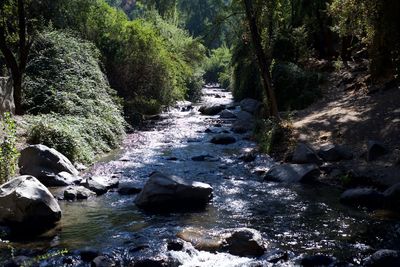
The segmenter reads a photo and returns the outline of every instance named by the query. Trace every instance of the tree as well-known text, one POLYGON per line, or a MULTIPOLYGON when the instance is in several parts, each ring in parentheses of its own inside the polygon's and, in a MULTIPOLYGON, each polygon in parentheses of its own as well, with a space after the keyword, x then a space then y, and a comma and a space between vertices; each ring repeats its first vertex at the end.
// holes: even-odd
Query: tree
POLYGON ((264 50, 262 46, 262 40, 258 28, 254 10, 251 0, 243 0, 245 7, 246 11, 246 15, 249 26, 254 48, 258 61, 258 63, 261 73, 264 84, 265 91, 268 99, 268 105, 270 110, 270 114, 274 117, 279 120, 279 114, 274 90, 270 73, 269 67, 266 56, 264 50))

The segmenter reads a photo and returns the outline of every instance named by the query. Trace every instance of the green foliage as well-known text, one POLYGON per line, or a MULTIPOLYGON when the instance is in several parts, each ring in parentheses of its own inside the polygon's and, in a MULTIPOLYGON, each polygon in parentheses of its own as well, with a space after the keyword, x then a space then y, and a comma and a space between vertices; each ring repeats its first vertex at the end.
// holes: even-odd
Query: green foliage
POLYGON ((220 47, 211 51, 210 55, 205 62, 204 67, 205 71, 204 78, 207 83, 212 83, 219 82, 222 86, 226 88, 229 86, 230 72, 231 72, 230 63, 232 56, 231 50, 226 46, 224 45, 220 47))
POLYGON ((100 54, 93 45, 69 34, 55 31, 50 31, 42 34, 33 47, 30 63, 27 68, 27 76, 25 82, 25 93, 24 97, 26 110, 30 113, 39 116, 32 116, 28 118, 32 126, 28 134, 30 143, 39 143, 47 145, 56 149, 67 156, 71 161, 91 162, 96 154, 110 151, 118 146, 124 133, 124 121, 121 115, 121 107, 115 102, 119 101, 114 92, 110 87, 100 68, 99 61, 100 54))
POLYGON ((16 137, 16 126, 14 121, 9 113, 5 113, 0 119, 0 184, 7 182, 9 178, 15 174, 17 166, 17 162, 19 155, 16 145, 17 140, 16 137))
POLYGON ((273 152, 277 152, 277 150, 281 148, 281 146, 285 145, 290 137, 290 131, 289 127, 282 122, 281 123, 268 119, 258 120, 256 124, 255 131, 255 137, 259 146, 260 152, 269 154, 273 152))
POLYGON ((321 77, 315 73, 302 70, 300 67, 293 63, 278 63, 273 65, 272 72, 272 76, 274 83, 278 105, 281 110, 295 110, 302 109, 308 106, 321 96, 319 85, 321 77))

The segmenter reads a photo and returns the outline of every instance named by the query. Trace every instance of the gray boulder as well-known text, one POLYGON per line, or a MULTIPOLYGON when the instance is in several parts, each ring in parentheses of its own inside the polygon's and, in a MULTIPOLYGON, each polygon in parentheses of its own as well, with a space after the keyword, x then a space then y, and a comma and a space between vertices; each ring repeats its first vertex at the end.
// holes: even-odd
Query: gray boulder
POLYGON ((383 250, 379 250, 364 260, 364 262, 363 266, 368 267, 396 267, 400 266, 400 254, 399 252, 394 250, 382 249, 383 250))
POLYGON ((61 210, 56 200, 47 188, 34 177, 32 176, 20 176, 4 184, 0 188, 0 223, 8 225, 9 223, 11 227, 21 226, 26 230, 43 230, 51 226, 61 219, 61 210))
POLYGON ((373 161, 380 157, 384 155, 388 152, 384 145, 380 142, 373 140, 369 140, 367 144, 367 152, 366 157, 367 161, 373 161))
POLYGON ((236 116, 238 120, 239 121, 250 122, 254 122, 255 120, 254 116, 250 113, 245 111, 239 111, 236 115, 236 116))
POLYGON ((154 172, 150 177, 140 194, 137 197, 135 201, 136 205, 145 209, 151 209, 163 211, 179 208, 194 208, 203 207, 208 203, 212 196, 212 187, 207 184, 199 182, 190 182, 176 176, 168 176, 158 172, 154 172))
POLYGON ((83 200, 96 196, 96 193, 82 186, 70 186, 66 188, 63 194, 65 200, 72 200, 70 201, 79 200, 83 200))
POLYGON ((213 137, 210 142, 214 144, 225 145, 227 145, 232 144, 236 142, 236 138, 233 137, 233 136, 226 134, 220 134, 213 137))
POLYGON ((111 178, 104 176, 93 176, 86 179, 85 183, 81 184, 85 187, 94 192, 98 195, 102 195, 104 194, 110 189, 118 187, 119 182, 117 178, 111 178))
POLYGON ((231 111, 226 109, 222 111, 219 114, 220 118, 223 119, 235 119, 236 117, 236 115, 231 111))
POLYGON ((359 206, 371 208, 379 208, 383 206, 384 200, 384 195, 376 190, 375 189, 367 188, 358 188, 354 189, 351 189, 347 190, 341 195, 340 199, 341 203, 345 204, 346 205, 358 207, 359 206))
POLYGON ((46 186, 62 186, 74 184, 75 182, 79 182, 80 178, 78 176, 79 173, 73 165, 64 155, 53 149, 43 145, 31 145, 21 151, 21 155, 18 162, 21 175, 31 175, 35 177, 46 186))
POLYGON ((231 131, 238 134, 243 134, 253 130, 254 126, 254 122, 253 121, 239 120, 232 125, 231 131))
POLYGON ((142 189, 142 188, 138 183, 130 182, 122 182, 124 183, 120 183, 118 187, 118 193, 121 195, 132 195, 140 193, 140 192, 142 189))
POLYGON ((262 104, 260 101, 253 99, 248 98, 246 99, 245 99, 240 102, 240 106, 242 110, 248 112, 252 114, 255 114, 259 112, 262 106, 262 104))
POLYGON ((349 160, 353 158, 353 153, 348 149, 346 147, 332 144, 327 144, 329 145, 322 146, 318 152, 318 156, 325 161, 332 162, 334 162, 342 160, 349 160))
POLYGON ((291 183, 296 182, 307 182, 312 180, 319 174, 319 170, 317 165, 313 164, 284 164, 275 166, 268 171, 264 178, 264 179, 268 181, 281 182, 291 183))
POLYGON ((227 107, 224 105, 216 105, 212 106, 204 106, 200 107, 199 112, 203 115, 213 116, 216 115, 225 109, 227 107))
POLYGON ((293 163, 302 164, 322 164, 322 161, 312 147, 307 144, 303 143, 298 143, 295 149, 293 154, 292 161, 293 163))
POLYGON ((231 254, 243 257, 258 257, 264 254, 265 250, 265 246, 262 238, 260 233, 254 229, 244 228, 236 229, 229 237, 224 240, 223 250, 225 250, 231 254))

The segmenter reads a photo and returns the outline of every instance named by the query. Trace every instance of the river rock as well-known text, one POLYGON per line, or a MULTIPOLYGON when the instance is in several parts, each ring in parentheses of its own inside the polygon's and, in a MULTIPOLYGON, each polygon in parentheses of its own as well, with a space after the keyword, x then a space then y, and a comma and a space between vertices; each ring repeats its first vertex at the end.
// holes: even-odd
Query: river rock
POLYGON ((117 178, 111 178, 104 176, 93 176, 88 178, 87 178, 85 183, 81 184, 85 187, 94 192, 98 195, 100 195, 104 194, 110 189, 118 187, 119 182, 117 178))
POLYGON ((265 250, 265 246, 262 238, 260 233, 254 229, 245 228, 237 229, 225 240, 222 248, 231 254, 243 257, 258 257, 264 254, 265 250))
POLYGON ((211 106, 204 106, 200 107, 199 112, 203 115, 212 116, 216 115, 225 109, 227 107, 224 105, 215 105, 211 106))
POLYGON ((353 158, 353 153, 346 148, 346 147, 333 144, 327 144, 329 145, 322 146, 319 151, 317 155, 325 161, 334 162, 342 160, 349 160, 353 158))
POLYGON ((208 203, 212 196, 212 187, 207 184, 199 182, 190 182, 176 176, 169 176, 155 171, 150 177, 143 189, 137 197, 135 201, 136 205, 145 209, 150 209, 163 211, 164 210, 171 210, 183 208, 194 208, 203 207, 208 203))
POLYGON ((80 251, 79 252, 80 258, 81 256, 82 261, 89 262, 93 261, 94 259, 100 255, 100 252, 98 250, 90 248, 86 248, 80 251))
POLYGON ((381 156, 385 155, 387 152, 387 150, 384 145, 380 142, 372 140, 369 140, 367 144, 367 153, 366 155, 367 161, 373 161, 380 157, 381 156))
POLYGON ((257 156, 257 154, 253 152, 249 152, 251 153, 246 153, 241 155, 240 157, 239 155, 239 159, 245 162, 252 162, 256 160, 257 156))
POLYGON ((239 111, 236 115, 236 116, 238 120, 238 121, 249 122, 254 122, 255 118, 254 117, 251 113, 244 111, 239 111))
POLYGON ((399 252, 394 250, 382 249, 383 250, 379 250, 364 260, 364 262, 363 266, 368 267, 396 267, 400 266, 400 254, 399 252))
POLYGON ((31 145, 21 151, 21 155, 18 162, 20 169, 20 173, 23 175, 31 175, 35 177, 45 185, 50 186, 60 186, 71 185, 80 179, 78 176, 79 173, 70 161, 63 155, 56 150, 43 145, 31 145), (67 172, 70 175, 66 175, 67 172))
POLYGON ((307 144, 303 143, 298 143, 293 153, 292 160, 293 163, 302 164, 322 164, 322 161, 312 147, 307 144))
POLYGON ((61 217, 61 210, 56 200, 47 188, 34 177, 32 176, 20 176, 4 184, 0 188, 0 222, 7 225, 10 224, 10 227, 21 226, 26 230, 39 231, 44 230, 54 225, 61 217))
POLYGON ((219 232, 207 231, 203 229, 195 228, 187 228, 177 233, 177 237, 183 240, 192 244, 195 249, 203 251, 216 252, 220 250, 224 242, 224 236, 219 232))
POLYGON ((205 155, 195 156, 191 158, 193 161, 202 162, 215 162, 219 161, 219 159, 213 156, 207 154, 205 155))
POLYGON ((64 196, 64 200, 72 200, 70 201, 79 200, 83 200, 96 196, 96 193, 82 186, 70 186, 66 188, 63 194, 64 196))
POLYGON ((300 261, 300 265, 305 267, 326 266, 330 266, 334 263, 336 259, 332 257, 324 255, 313 255, 311 256, 304 256, 300 261))
POLYGON ((222 111, 219 114, 221 119, 235 119, 236 117, 236 115, 231 111, 226 109, 222 111))
POLYGON ((262 106, 262 103, 259 101, 254 99, 248 98, 247 99, 243 99, 240 103, 240 106, 242 110, 248 112, 252 114, 254 114, 258 113, 262 106))
POLYGON ((282 164, 272 167, 267 173, 264 178, 264 179, 268 181, 281 182, 291 183, 296 182, 307 182, 314 179, 319 173, 318 165, 313 164, 282 164))
POLYGON ((392 186, 385 191, 384 192, 385 202, 387 207, 392 208, 390 209, 400 210, 400 183, 399 183, 392 186))
POLYGON ((118 187, 118 193, 122 195, 132 195, 140 193, 141 189, 142 190, 141 186, 137 183, 131 182, 123 182, 125 183, 120 183, 118 187))
POLYGON ((232 144, 236 142, 236 138, 233 137, 233 136, 226 134, 220 134, 213 137, 210 142, 214 144, 225 145, 227 145, 232 144))
POLYGON ((359 206, 373 208, 379 208, 383 206, 384 199, 384 195, 376 190, 375 189, 367 188, 358 188, 354 189, 351 189, 347 190, 341 195, 340 199, 341 203, 352 206, 359 206))
POLYGON ((115 262, 113 261, 109 258, 105 256, 97 256, 97 257, 93 259, 91 263, 91 267, 111 267, 116 266, 115 262))
POLYGON ((253 130, 254 126, 254 122, 252 121, 237 120, 232 126, 231 131, 238 134, 243 134, 248 132, 252 130, 253 130))

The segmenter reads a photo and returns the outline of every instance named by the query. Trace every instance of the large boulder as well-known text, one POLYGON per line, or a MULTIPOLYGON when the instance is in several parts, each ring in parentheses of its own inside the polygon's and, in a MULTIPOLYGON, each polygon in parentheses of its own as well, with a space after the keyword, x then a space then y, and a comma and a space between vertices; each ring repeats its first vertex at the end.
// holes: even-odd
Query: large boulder
POLYGON ((248 112, 252 114, 255 114, 259 112, 262 106, 262 103, 259 101, 254 99, 246 98, 248 99, 244 99, 240 102, 240 106, 242 110, 248 112))
POLYGON ((118 193, 121 195, 132 195, 140 193, 141 189, 142 191, 142 187, 139 183, 135 182, 122 182, 124 183, 119 183, 118 188, 118 193))
POLYGON ((353 158, 353 153, 348 149, 344 146, 341 146, 333 144, 329 144, 321 147, 318 153, 318 156, 324 160, 330 162, 334 162, 342 160, 349 160, 353 158))
POLYGON ((225 109, 227 107, 224 105, 215 105, 211 106, 204 106, 200 107, 199 112, 203 115, 213 116, 216 115, 225 109))
POLYGON ((293 153, 292 161, 293 163, 302 164, 322 164, 322 161, 312 147, 307 144, 303 143, 298 143, 293 153))
POLYGON ((236 117, 236 115, 231 111, 226 109, 222 111, 219 114, 220 118, 223 119, 235 119, 236 117))
POLYGON ((317 165, 313 164, 284 164, 275 166, 268 171, 265 176, 264 179, 268 181, 281 182, 291 183, 296 182, 307 182, 312 180, 319 174, 319 170, 317 165))
POLYGON ((35 177, 46 186, 60 186, 71 185, 81 180, 78 176, 79 173, 70 161, 63 155, 56 150, 43 145, 31 145, 21 151, 21 155, 19 159, 19 163, 20 173, 23 175, 31 175, 35 177))
POLYGON ((400 254, 399 252, 394 250, 382 249, 383 250, 379 250, 364 260, 364 262, 363 266, 368 267, 396 267, 400 266, 400 254))
POLYGON ((383 206, 384 200, 384 195, 378 191, 374 189, 370 188, 358 188, 354 189, 351 189, 347 190, 341 195, 340 200, 343 204, 357 207, 359 206, 371 208, 379 208, 383 206))
POLYGON ((265 245, 260 233, 254 229, 244 228, 240 228, 242 229, 237 229, 228 237, 224 240, 223 250, 225 250, 231 254, 243 257, 258 257, 264 254, 265 250, 265 245))
POLYGON ((381 142, 373 140, 369 140, 367 144, 367 148, 366 157, 367 161, 373 161, 375 160, 381 156, 385 155, 388 152, 384 145, 381 142))
POLYGON ((255 117, 251 113, 244 111, 240 111, 238 112, 237 112, 236 116, 239 122, 240 121, 249 122, 253 122, 255 121, 255 117))
POLYGON ((169 176, 155 171, 150 177, 140 194, 136 198, 135 202, 137 206, 146 209, 150 209, 163 211, 184 208, 186 209, 203 207, 208 203, 212 196, 212 187, 207 184, 199 182, 190 182, 176 176, 169 176))
POLYGON ((255 125, 253 121, 239 120, 232 125, 231 131, 238 134, 243 134, 248 132, 254 129, 254 125, 255 125))
POLYGON ((220 134, 213 137, 210 142, 214 144, 225 145, 227 145, 232 144, 236 142, 236 138, 230 135, 226 134, 220 134))
POLYGON ((44 230, 60 220, 61 216, 61 210, 56 200, 45 186, 33 176, 20 176, 4 184, 0 188, 0 223, 26 230, 39 231, 44 230))

